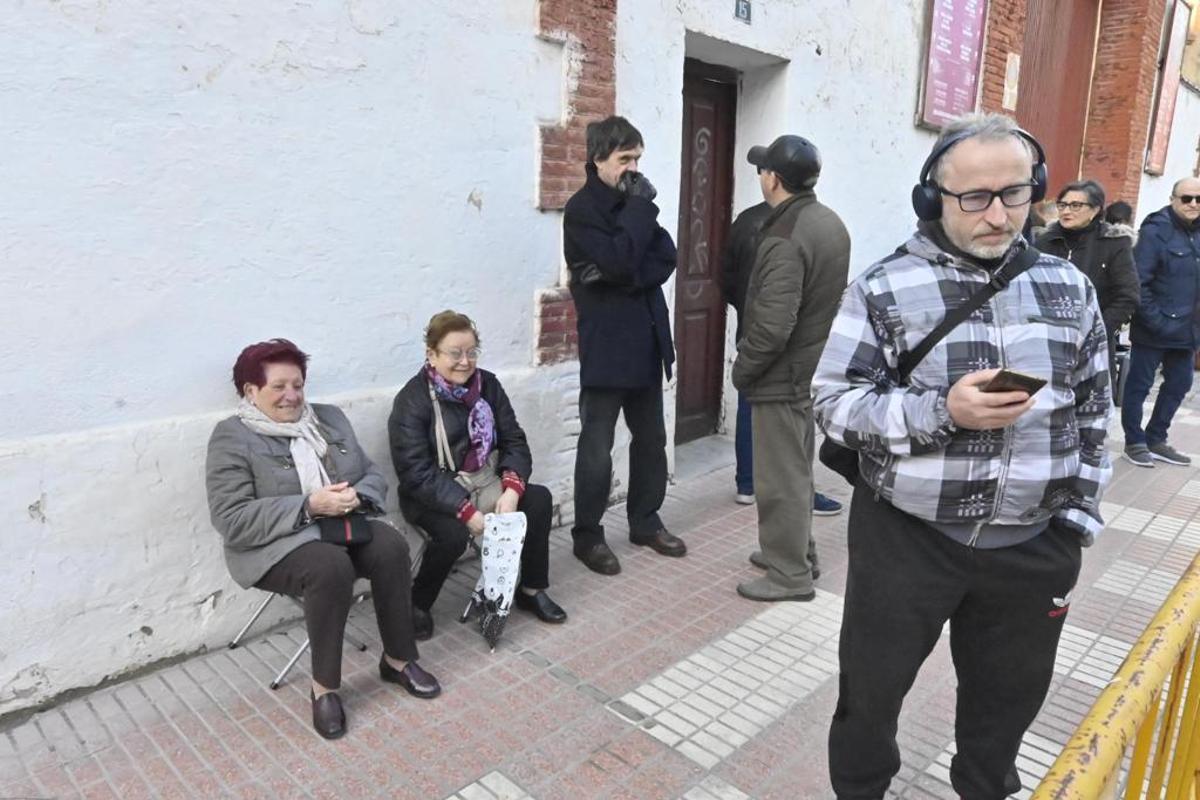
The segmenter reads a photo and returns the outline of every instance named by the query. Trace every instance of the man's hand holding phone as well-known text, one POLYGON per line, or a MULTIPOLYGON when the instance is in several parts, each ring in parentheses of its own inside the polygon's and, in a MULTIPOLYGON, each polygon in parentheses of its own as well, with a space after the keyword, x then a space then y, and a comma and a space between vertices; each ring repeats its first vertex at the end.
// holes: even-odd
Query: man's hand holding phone
POLYGON ((947 397, 947 409, 956 426, 971 430, 988 430, 1006 427, 1031 408, 1035 402, 1032 394, 1042 387, 1036 384, 1039 379, 1023 375, 1020 389, 1012 380, 1012 376, 1021 374, 999 369, 988 369, 969 373, 958 380, 951 388, 947 397))

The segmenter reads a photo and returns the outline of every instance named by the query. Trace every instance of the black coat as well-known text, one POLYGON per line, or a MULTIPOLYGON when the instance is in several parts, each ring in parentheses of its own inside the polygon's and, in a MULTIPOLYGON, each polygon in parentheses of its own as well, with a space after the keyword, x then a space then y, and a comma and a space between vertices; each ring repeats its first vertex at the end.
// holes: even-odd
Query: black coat
POLYGON ((1168 206, 1147 216, 1140 229, 1135 258, 1141 286, 1141 305, 1131 327, 1131 341, 1136 344, 1167 349, 1197 349, 1200 345, 1200 225, 1188 225, 1168 206))
POLYGON ((660 385, 664 369, 669 380, 675 358, 667 306, 661 287, 676 268, 676 248, 669 234, 657 223, 658 207, 641 197, 628 198, 600 181, 593 165, 588 164, 586 184, 568 200, 564 213, 564 253, 571 275, 570 290, 576 307, 581 368, 580 378, 583 388, 645 388, 660 385), (586 264, 596 265, 597 279, 584 282, 580 280, 586 264))
POLYGON ((1102 221, 1096 227, 1085 234, 1082 241, 1072 248, 1059 222, 1052 223, 1035 241, 1035 247, 1042 252, 1069 260, 1090 279, 1095 287, 1105 326, 1110 337, 1115 336, 1119 328, 1131 319, 1138 306, 1140 292, 1137 273, 1133 260, 1132 241, 1125 233, 1102 221))
POLYGON ((733 307, 737 313, 736 339, 741 338, 745 301, 751 272, 754 267, 761 229, 772 209, 769 203, 763 202, 746 209, 737 216, 730 229, 721 262, 721 290, 725 302, 733 307))
MULTIPOLYGON (((424 509, 455 515, 469 492, 454 480, 454 471, 442 471, 438 465, 434 416, 425 371, 423 367, 396 395, 388 422, 389 440, 393 464, 399 480, 400 507, 407 519, 414 520, 424 509)), ((481 368, 482 383, 481 395, 491 406, 495 419, 498 456, 498 475, 510 469, 527 482, 532 471, 532 458, 525 434, 518 423, 511 403, 495 375, 481 368)), ((461 468, 469 447, 468 412, 466 405, 439 400, 448 440, 457 468, 461 468)))

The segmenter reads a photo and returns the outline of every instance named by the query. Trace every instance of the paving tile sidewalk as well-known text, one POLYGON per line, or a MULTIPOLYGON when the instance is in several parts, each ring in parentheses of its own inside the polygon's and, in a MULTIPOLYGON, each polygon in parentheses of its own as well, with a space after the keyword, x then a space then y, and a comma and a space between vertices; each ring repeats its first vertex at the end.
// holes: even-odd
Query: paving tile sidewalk
MULTIPOLYGON (((813 603, 764 605, 738 598, 734 586, 755 572, 745 559, 755 544, 755 510, 734 504, 731 466, 671 486, 663 517, 690 545, 686 559, 668 559, 629 545, 619 507, 605 521, 625 571, 614 579, 591 574, 572 558, 566 529, 552 535, 552 593, 571 613, 566 626, 545 626, 516 611, 494 655, 473 628, 456 622, 478 567, 468 563, 452 577, 435 608, 437 636, 422 646, 422 663, 441 678, 446 692, 437 701, 418 701, 377 679, 379 644, 369 604, 355 607, 351 631, 370 646, 364 654, 347 647, 343 692, 351 725, 346 738, 324 742, 309 727, 307 657, 277 692, 266 686, 304 636, 299 624, 251 640, 243 648, 213 652, 61 704, 0 730, 0 798, 84 797, 89 798, 439 798, 485 799, 688 798, 830 798, 824 743, 836 696, 836 647, 846 569, 845 515, 813 521, 823 563, 818 598, 813 603)), ((1110 440, 1117 472, 1106 498, 1107 532, 1086 554, 1047 703, 1026 739, 1019 765, 1028 793, 1200 546, 1200 476, 1197 469, 1164 465, 1148 471, 1119 460, 1119 425, 1110 440)), ((890 796, 948 799, 955 681, 944 636, 907 701, 900 734, 904 765, 890 796)), ((1200 405, 1190 399, 1176 419, 1171 440, 1186 452, 1200 452, 1200 405)), ((820 470, 819 489, 846 500, 842 479, 820 470)))

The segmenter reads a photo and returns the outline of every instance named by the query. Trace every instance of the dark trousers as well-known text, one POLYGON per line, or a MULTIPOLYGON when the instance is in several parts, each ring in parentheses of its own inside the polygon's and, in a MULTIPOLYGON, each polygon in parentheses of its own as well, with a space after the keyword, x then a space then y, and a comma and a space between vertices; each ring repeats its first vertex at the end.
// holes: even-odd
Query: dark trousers
POLYGON ((411 570, 409 548, 402 535, 392 527, 379 522, 371 522, 372 538, 368 543, 348 547, 324 542, 309 542, 292 551, 276 564, 255 584, 257 588, 302 598, 305 622, 310 642, 313 679, 326 688, 335 689, 340 686, 344 628, 353 599, 353 585, 356 577, 369 578, 381 638, 386 655, 396 659, 413 662, 419 656, 413 633, 410 602, 411 570))
POLYGON ((1126 444, 1157 444, 1166 441, 1169 426, 1178 408, 1192 386, 1195 361, 1195 351, 1184 349, 1164 349, 1132 344, 1121 410, 1121 418, 1126 444), (1149 423, 1143 432, 1142 423, 1144 402, 1154 382, 1160 363, 1162 368, 1163 380, 1155 402, 1149 423))
POLYGON ((881 799, 901 764, 896 740, 897 722, 903 701, 921 665, 938 641, 945 621, 950 621, 950 647, 958 681, 955 732, 957 751, 950 768, 952 785, 963 800, 999 800, 1020 789, 1014 766, 1022 736, 1035 717, 1049 688, 1059 637, 1080 565, 1079 537, 1055 526, 1021 545, 985 551, 961 545, 880 499, 860 481, 853 496, 848 529, 849 566, 839 652, 839 697, 829 735, 829 763, 833 787, 839 800, 881 799))
MULTIPOLYGON (((430 539, 412 589, 412 605, 425 610, 431 609, 455 562, 464 551, 471 535, 466 525, 453 515, 426 509, 413 522, 427 533, 430 539)), ((532 589, 544 589, 548 587, 548 557, 549 535, 552 521, 553 501, 550 491, 543 485, 528 484, 518 504, 518 510, 525 513, 527 522, 526 535, 521 558, 521 586, 532 589)))
POLYGON ((743 393, 739 392, 738 397, 735 436, 735 456, 736 460, 735 477, 735 485, 738 494, 754 495, 753 446, 752 423, 752 405, 745 397, 743 393))
POLYGON ((612 451, 618 414, 622 412, 631 434, 627 511, 630 534, 651 534, 663 526, 658 513, 665 496, 667 474, 666 439, 661 386, 647 388, 629 389, 582 388, 579 401, 581 426, 577 447, 574 475, 575 523, 572 532, 576 540, 599 542, 605 538, 601 519, 608 505, 612 474, 612 451))

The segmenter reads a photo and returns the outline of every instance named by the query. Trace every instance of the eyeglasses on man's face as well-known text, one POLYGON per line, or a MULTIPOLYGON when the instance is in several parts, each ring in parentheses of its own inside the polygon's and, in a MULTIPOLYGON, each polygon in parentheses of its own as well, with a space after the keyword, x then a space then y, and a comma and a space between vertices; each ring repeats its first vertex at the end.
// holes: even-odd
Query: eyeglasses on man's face
POLYGON ((961 211, 968 213, 978 213, 988 209, 995 198, 1000 198, 1002 204, 1006 207, 1013 208, 1022 206, 1031 202, 1034 185, 1030 183, 1023 183, 1005 187, 997 191, 985 190, 976 190, 960 193, 950 191, 941 186, 937 187, 941 194, 956 198, 961 211))
POLYGON ((1060 212, 1065 211, 1078 212, 1084 209, 1095 207, 1092 203, 1075 201, 1070 202, 1059 201, 1054 204, 1060 212))
POLYGON ((1183 194, 1174 196, 1182 203, 1186 205, 1200 203, 1200 195, 1183 194))
POLYGON ((458 348, 436 351, 440 354, 449 358, 455 362, 461 361, 464 357, 470 361, 477 361, 483 350, 479 347, 474 347, 465 350, 458 348))

